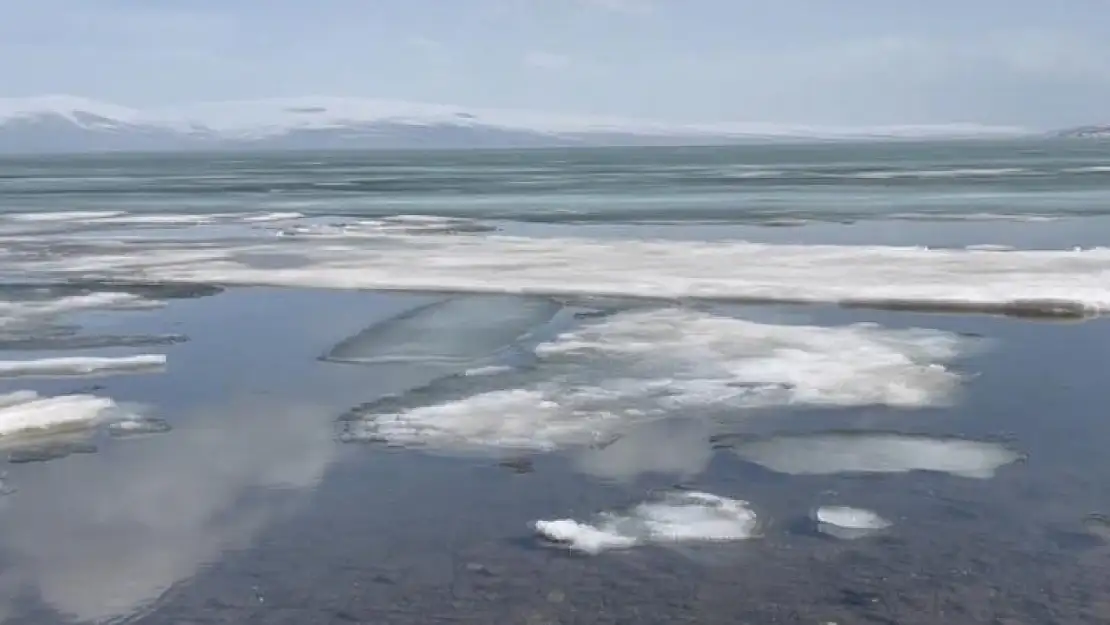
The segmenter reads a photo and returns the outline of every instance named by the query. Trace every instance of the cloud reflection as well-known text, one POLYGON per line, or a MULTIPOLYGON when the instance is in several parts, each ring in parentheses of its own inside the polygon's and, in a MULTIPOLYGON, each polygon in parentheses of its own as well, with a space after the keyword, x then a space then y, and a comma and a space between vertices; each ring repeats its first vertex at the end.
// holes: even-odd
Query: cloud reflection
POLYGON ((575 456, 575 465, 577 469, 591 476, 620 482, 629 482, 642 475, 649 474, 669 475, 681 478, 692 478, 703 472, 708 465, 714 453, 708 441, 713 429, 711 424, 701 419, 659 421, 646 423, 632 429, 610 444, 583 450, 575 456))
POLYGON ((150 605, 175 584, 194 575, 202 565, 218 560, 224 551, 244 547, 277 515, 289 510, 321 479, 337 453, 326 411, 254 401, 219 410, 204 411, 181 420, 172 434, 128 443, 118 443, 102 453, 34 467, 18 475, 18 491, 10 496, 0 521, 0 554, 15 567, 0 580, 0 616, 13 609, 11 603, 24 593, 37 593, 50 607, 83 621, 97 621, 130 615, 150 605), (268 491, 268 497, 248 496, 268 491))

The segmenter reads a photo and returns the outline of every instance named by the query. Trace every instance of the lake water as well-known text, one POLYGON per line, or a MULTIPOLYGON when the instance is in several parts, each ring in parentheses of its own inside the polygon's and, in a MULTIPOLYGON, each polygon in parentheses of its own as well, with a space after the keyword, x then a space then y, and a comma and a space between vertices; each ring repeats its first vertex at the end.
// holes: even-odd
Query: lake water
POLYGON ((144 623, 1101 623, 1110 617, 1110 462, 1107 458, 1110 279, 1110 143, 1015 141, 515 152, 47 157, 0 161, 0 447, 7 458, 0 499, 0 619, 13 623, 127 622, 144 623))

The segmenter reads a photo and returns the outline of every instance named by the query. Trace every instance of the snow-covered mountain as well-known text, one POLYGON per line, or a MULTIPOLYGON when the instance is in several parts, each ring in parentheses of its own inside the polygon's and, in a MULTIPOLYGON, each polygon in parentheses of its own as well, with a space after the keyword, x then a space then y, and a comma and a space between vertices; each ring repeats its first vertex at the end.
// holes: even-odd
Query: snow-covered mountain
POLYGON ((26 98, 0 98, 0 153, 68 152, 129 150, 436 148, 575 146, 600 145, 694 145, 776 140, 928 138, 1010 136, 1027 134, 1020 128, 966 124, 900 126, 860 128, 800 126, 745 123, 677 124, 614 118, 571 116, 514 110, 474 109, 456 106, 373 99, 310 97, 205 103, 176 107, 142 110, 71 96, 45 96, 26 98))
POLYGON ((1110 138, 1110 125, 1092 125, 1068 129, 1057 133, 1057 136, 1065 138, 1095 138, 1099 139, 1110 138))

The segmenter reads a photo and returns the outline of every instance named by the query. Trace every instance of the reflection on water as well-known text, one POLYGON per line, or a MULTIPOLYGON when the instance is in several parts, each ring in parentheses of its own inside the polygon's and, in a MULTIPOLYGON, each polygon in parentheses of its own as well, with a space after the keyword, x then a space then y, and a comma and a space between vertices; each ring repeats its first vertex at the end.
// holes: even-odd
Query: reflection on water
MULTIPOLYGON (((201 332, 203 340, 167 350, 168 372, 157 376, 114 376, 95 390, 105 398, 67 394, 62 380, 12 380, 22 389, 1 393, 7 426, 24 413, 42 420, 82 417, 83 430, 73 432, 36 431, 2 438, 10 463, 0 521, 0 561, 8 563, 0 574, 0 609, 13 617, 42 618, 30 607, 41 601, 54 611, 80 621, 100 621, 133 615, 151 607, 167 590, 186 581, 231 550, 248 548, 259 531, 304 503, 304 495, 317 485, 341 449, 332 441, 334 413, 375 386, 314 359, 321 346, 368 322, 397 313, 398 303, 363 297, 359 304, 316 311, 312 298, 282 297, 284 314, 260 324, 248 316, 228 325, 226 311, 273 302, 273 293, 230 294, 199 308, 172 304, 138 320, 102 317, 93 321, 97 329, 145 325, 156 331, 183 327, 201 332), (74 401, 99 401, 97 413, 73 415, 74 401), (112 408, 105 428, 96 429, 104 408, 112 408)), ((67 364, 132 362, 125 357, 92 356, 58 357, 45 362, 67 364)), ((48 312, 80 326, 86 322, 68 307, 55 306, 48 312)), ((22 359, 15 353, 10 368, 28 367, 44 360, 22 359)), ((24 315, 30 322, 45 318, 40 315, 24 315)), ((92 293, 95 304, 106 299, 92 293)))
MULTIPOLYGON (((128 333, 185 332, 192 340, 166 347, 167 371, 156 375, 108 377, 95 392, 128 407, 140 402, 151 408, 92 434, 85 452, 34 464, 8 464, 0 506, 0 608, 14 623, 137 617, 136 622, 357 622, 421 624, 449 618, 468 623, 559 623, 589 617, 602 623, 749 622, 993 622, 1097 622, 1099 597, 1110 596, 1103 516, 1110 512, 1101 376, 1107 361, 1106 324, 1040 325, 1006 320, 833 310, 779 309, 584 314, 539 339, 548 350, 520 367, 434 381, 504 342, 497 332, 438 343, 452 358, 351 365, 318 360, 328 347, 436 298, 250 289, 177 304, 124 321, 128 333), (395 415, 514 387, 538 388, 573 410, 551 409, 560 420, 586 408, 598 411, 610 436, 591 444, 535 449, 494 446, 477 455, 439 435, 417 449, 337 443, 333 420, 354 406, 392 395, 395 415), (549 549, 532 533, 540 520, 563 521, 545 534, 596 556, 549 549), (987 347, 957 354, 968 333, 985 336, 987 347), (619 418, 629 399, 644 418, 619 418), (737 323, 731 315, 769 321, 737 323)), ((66 380, 20 380, 20 387, 0 387, 0 397, 32 388, 48 398, 75 392, 66 380)), ((483 440, 507 421, 543 418, 511 407, 484 416, 483 440)), ((477 303, 463 308, 488 321, 492 315, 477 303)), ((475 414, 458 411, 430 417, 475 419, 475 414)), ((103 318, 98 330, 121 331, 103 318)))
POLYGON ((279 491, 311 488, 322 476, 336 451, 324 413, 312 406, 296 407, 280 401, 244 401, 186 416, 172 436, 157 437, 113 450, 112 454, 95 454, 47 465, 19 476, 19 486, 0 521, 0 553, 21 565, 7 576, 9 587, 32 590, 60 612, 85 620, 96 621, 128 614, 156 599, 174 584, 193 576, 201 565, 217 560, 226 550, 246 547, 257 530, 296 499, 279 491))

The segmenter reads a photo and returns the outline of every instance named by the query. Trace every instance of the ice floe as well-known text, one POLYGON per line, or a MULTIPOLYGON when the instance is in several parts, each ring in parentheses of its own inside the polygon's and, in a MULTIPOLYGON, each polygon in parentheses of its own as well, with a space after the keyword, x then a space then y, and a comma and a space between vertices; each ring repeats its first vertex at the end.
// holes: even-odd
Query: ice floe
POLYGON ((61 357, 14 361, 0 360, 0 377, 58 377, 81 376, 102 376, 120 374, 143 373, 163 370, 167 359, 164 354, 144 354, 131 356, 113 357, 61 357))
POLYGON ((868 536, 891 526, 891 522, 872 511, 864 509, 841 506, 822 506, 813 511, 813 518, 819 532, 838 538, 849 540, 868 536))
POLYGON ((655 501, 642 503, 623 513, 611 512, 602 513, 589 523, 570 519, 542 520, 534 522, 533 527, 537 534, 544 539, 572 550, 593 554, 613 549, 623 549, 652 543, 714 542, 737 541, 753 537, 757 530, 757 517, 747 502, 701 492, 671 492, 655 501))
POLYGON ((482 447, 547 450, 563 447, 608 444, 642 424, 668 418, 691 419, 704 407, 835 406, 885 405, 907 409, 946 403, 961 382, 958 374, 944 366, 960 353, 960 336, 928 330, 890 330, 871 325, 828 327, 764 324, 687 309, 633 310, 599 318, 536 347, 538 360, 530 370, 489 376, 448 378, 400 396, 385 398, 360 407, 342 421, 344 439, 455 449, 482 447))
POLYGON ((170 432, 173 428, 168 422, 162 419, 146 416, 132 415, 109 423, 107 428, 110 435, 117 438, 123 438, 170 432))

